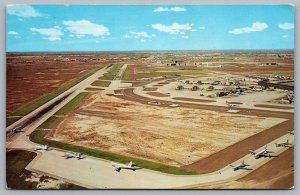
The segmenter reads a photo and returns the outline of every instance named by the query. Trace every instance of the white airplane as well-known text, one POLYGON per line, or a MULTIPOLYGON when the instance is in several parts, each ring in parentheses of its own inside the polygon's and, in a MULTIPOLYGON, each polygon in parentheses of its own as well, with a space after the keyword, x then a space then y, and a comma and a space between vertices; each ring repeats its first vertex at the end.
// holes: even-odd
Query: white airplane
POLYGON ((226 101, 226 104, 230 107, 239 107, 239 105, 237 104, 230 103, 226 101))
POLYGON ((292 135, 294 135, 294 130, 289 130, 288 133, 292 135))
POLYGON ((78 160, 86 158, 84 157, 83 157, 81 153, 77 152, 66 152, 64 156, 66 159, 73 158, 77 158, 78 160))
POLYGON ((25 131, 20 128, 20 127, 16 127, 11 130, 11 134, 15 134, 20 132, 24 132, 25 131))
POLYGON ((115 171, 120 172, 122 168, 123 169, 129 169, 133 171, 138 170, 136 169, 140 169, 142 168, 138 167, 134 164, 133 163, 131 160, 128 164, 119 164, 113 163, 112 166, 114 170, 115 171))
POLYGON ((271 153, 275 153, 274 152, 267 149, 267 145, 266 145, 264 150, 262 150, 258 152, 252 151, 254 150, 248 150, 251 152, 249 153, 253 155, 255 159, 258 159, 262 157, 270 157, 268 158, 272 157, 276 157, 273 155, 271 155, 271 153))
POLYGON ((290 144, 288 139, 287 138, 286 142, 279 143, 275 143, 276 147, 290 147, 293 145, 291 144, 290 144))
POLYGON ((241 163, 238 165, 230 165, 234 171, 236 171, 240 169, 249 170, 253 170, 246 167, 251 165, 245 164, 244 160, 243 159, 242 163, 241 163))
POLYGON ((43 150, 48 151, 49 150, 49 146, 47 145, 35 145, 34 151, 35 149, 36 151, 39 150, 43 150))

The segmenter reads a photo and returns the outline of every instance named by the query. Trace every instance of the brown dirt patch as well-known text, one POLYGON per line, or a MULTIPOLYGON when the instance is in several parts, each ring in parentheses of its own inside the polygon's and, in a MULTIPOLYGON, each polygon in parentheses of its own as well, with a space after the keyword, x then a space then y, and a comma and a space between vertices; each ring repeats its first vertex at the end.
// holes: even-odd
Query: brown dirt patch
POLYGON ((169 95, 158 92, 147 92, 147 94, 157 97, 169 97, 169 95))
POLYGON ((227 101, 228 104, 244 104, 240 102, 233 102, 227 101))
POLYGON ((199 102, 216 102, 213 100, 199 99, 190 98, 176 97, 171 99, 180 100, 186 101, 199 102))
POLYGON ((269 108, 282 109, 295 109, 293 107, 281 106, 273 105, 261 104, 257 104, 253 106, 258 107, 269 108))
POLYGON ((155 84, 157 85, 152 85, 155 86, 164 86, 160 84, 155 84))
POLYGON ((158 89, 156 88, 145 88, 142 90, 147 91, 156 91, 158 89))

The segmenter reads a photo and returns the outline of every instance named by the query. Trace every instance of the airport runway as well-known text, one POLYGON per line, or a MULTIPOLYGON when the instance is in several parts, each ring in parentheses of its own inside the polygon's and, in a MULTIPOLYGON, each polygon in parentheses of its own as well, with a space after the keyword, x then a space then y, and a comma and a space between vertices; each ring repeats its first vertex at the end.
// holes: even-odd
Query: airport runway
MULTIPOLYGON (((70 182, 88 188, 134 188, 151 189, 155 188, 160 189, 179 188, 196 184, 202 184, 217 183, 235 180, 242 177, 251 172, 251 170, 243 170, 233 171, 231 167, 227 166, 217 171, 207 174, 190 176, 184 175, 173 175, 145 169, 134 171, 122 169, 120 173, 113 171, 110 161, 102 159, 87 156, 86 158, 81 160, 73 159, 65 159, 63 156, 65 152, 59 149, 53 148, 49 151, 39 151, 37 157, 25 168, 29 170, 47 175, 70 182)), ((28 115, 23 120, 16 123, 7 128, 7 132, 11 128, 17 126, 23 121, 32 117, 41 110, 70 92, 71 93, 68 97, 58 104, 54 108, 26 127, 24 132, 19 133, 7 138, 7 150, 16 149, 32 150, 35 144, 29 140, 29 135, 40 125, 87 87, 105 73, 107 69, 103 68, 94 74, 47 103, 28 115)), ((251 165, 249 168, 255 169, 269 161, 269 158, 254 159, 252 155, 249 154, 231 164, 239 164, 242 160, 251 165)), ((294 144, 294 137, 287 134, 268 144, 268 149, 274 151, 277 155, 286 150, 288 148, 283 148, 275 147, 275 142, 285 142, 288 136, 291 144, 294 144)), ((123 66, 120 70, 122 76, 127 66, 123 66)), ((113 84, 112 88, 108 86, 108 90, 112 90, 115 88, 113 84)))

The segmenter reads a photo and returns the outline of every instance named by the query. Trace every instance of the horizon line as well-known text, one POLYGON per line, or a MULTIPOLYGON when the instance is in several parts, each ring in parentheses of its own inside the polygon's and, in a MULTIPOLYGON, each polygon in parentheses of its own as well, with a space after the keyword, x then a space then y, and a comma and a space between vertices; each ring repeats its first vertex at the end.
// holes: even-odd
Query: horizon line
POLYGON ((71 52, 69 53, 84 52, 90 53, 101 52, 194 52, 199 51, 203 52, 210 51, 293 51, 294 53, 294 48, 290 49, 214 49, 200 50, 202 49, 196 50, 104 50, 90 51, 84 50, 80 51, 72 51, 74 50, 66 51, 6 51, 6 53, 57 53, 61 52, 62 53, 66 53, 71 52))

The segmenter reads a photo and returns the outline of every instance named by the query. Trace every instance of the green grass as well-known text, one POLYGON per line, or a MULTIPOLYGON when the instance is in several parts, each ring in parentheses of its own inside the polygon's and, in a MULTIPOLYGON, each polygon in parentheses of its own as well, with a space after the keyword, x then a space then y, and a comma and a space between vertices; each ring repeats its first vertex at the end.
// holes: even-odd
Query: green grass
POLYGON ((41 144, 47 144, 51 147, 59 148, 64 150, 73 151, 79 152, 84 154, 87 155, 112 161, 123 163, 128 163, 129 161, 133 161, 139 166, 143 168, 154 170, 166 173, 180 175, 195 175, 199 173, 182 168, 170 166, 150 161, 140 159, 121 155, 104 151, 97 150, 74 145, 55 141, 44 138, 45 136, 49 131, 45 130, 36 130, 30 135, 29 139, 33 142, 41 144))
MULTIPOLYGON (((101 65, 101 66, 93 70, 80 78, 77 78, 72 80, 68 82, 64 85, 58 89, 36 99, 28 103, 21 107, 20 107, 8 115, 11 116, 24 116, 28 114, 39 107, 46 103, 52 99, 56 97, 70 88, 74 86, 83 80, 87 78, 93 74, 100 69, 104 67, 104 64, 101 65)), ((6 120, 6 126, 8 126, 20 119, 18 118, 10 118, 6 120)))
POLYGON ((41 129, 51 129, 63 119, 64 118, 57 115, 64 115, 68 113, 76 107, 89 93, 87 92, 82 92, 75 97, 69 102, 59 110, 52 116, 49 118, 37 128, 41 129))
POLYGON ((99 80, 113 80, 119 71, 122 66, 122 64, 116 64, 108 71, 109 72, 103 75, 104 76, 99 77, 99 80))
POLYGON ((129 80, 130 66, 127 66, 122 76, 122 80, 128 81, 129 80))
POLYGON ((75 108, 89 93, 87 92, 82 92, 75 97, 59 110, 54 114, 56 115, 64 115, 66 114, 75 108))
POLYGON ((44 123, 43 123, 37 128, 46 129, 51 129, 62 120, 62 117, 58 117, 52 116, 51 117, 47 119, 44 123))
POLYGON ((91 91, 102 91, 104 89, 95 88, 89 87, 84 90, 91 91))
MULTIPOLYGON (((31 172, 25 169, 26 166, 36 157, 36 153, 27 151, 15 150, 6 153, 6 179, 7 187, 11 189, 16 189, 20 190, 29 189, 36 189, 38 182, 26 181, 26 179, 31 177, 31 172)), ((59 189, 84 189, 84 188, 73 184, 65 183, 60 185, 59 189)), ((40 178, 40 182, 41 182, 49 178, 51 178, 47 176, 43 176, 40 178)))
POLYGON ((110 83, 109 81, 104 81, 96 80, 98 81, 95 81, 90 85, 94 86, 103 87, 107 87, 111 84, 110 83))

